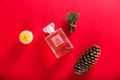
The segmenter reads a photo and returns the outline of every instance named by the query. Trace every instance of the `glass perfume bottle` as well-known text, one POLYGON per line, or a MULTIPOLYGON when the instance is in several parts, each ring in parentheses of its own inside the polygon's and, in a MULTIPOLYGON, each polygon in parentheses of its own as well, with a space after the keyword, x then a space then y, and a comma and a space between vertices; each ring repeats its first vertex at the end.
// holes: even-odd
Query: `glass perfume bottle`
POLYGON ((52 50, 56 57, 59 58, 66 53, 72 50, 73 48, 73 46, 70 41, 67 37, 66 35, 61 28, 60 28, 55 31, 54 29, 55 25, 56 24, 52 23, 48 25, 44 28, 43 29, 44 32, 50 34, 46 37, 45 38, 45 39, 49 46, 52 50))

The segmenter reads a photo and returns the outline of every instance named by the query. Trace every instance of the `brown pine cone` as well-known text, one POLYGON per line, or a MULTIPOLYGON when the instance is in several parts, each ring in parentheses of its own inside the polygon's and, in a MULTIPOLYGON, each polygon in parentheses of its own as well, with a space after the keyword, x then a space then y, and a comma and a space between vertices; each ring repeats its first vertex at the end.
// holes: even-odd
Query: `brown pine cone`
POLYGON ((83 74, 88 71, 98 58, 101 50, 100 51, 100 47, 96 45, 94 45, 85 52, 83 54, 78 60, 75 64, 74 67, 74 69, 75 73, 79 74, 83 74))

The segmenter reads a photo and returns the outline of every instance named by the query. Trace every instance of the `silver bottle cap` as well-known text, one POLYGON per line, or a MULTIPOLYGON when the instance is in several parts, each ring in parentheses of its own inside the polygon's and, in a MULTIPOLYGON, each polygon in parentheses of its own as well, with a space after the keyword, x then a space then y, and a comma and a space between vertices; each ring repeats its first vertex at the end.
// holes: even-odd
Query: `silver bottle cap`
POLYGON ((43 30, 44 32, 50 34, 54 32, 55 31, 54 26, 55 28, 55 24, 53 23, 48 24, 45 28, 44 26, 43 30))

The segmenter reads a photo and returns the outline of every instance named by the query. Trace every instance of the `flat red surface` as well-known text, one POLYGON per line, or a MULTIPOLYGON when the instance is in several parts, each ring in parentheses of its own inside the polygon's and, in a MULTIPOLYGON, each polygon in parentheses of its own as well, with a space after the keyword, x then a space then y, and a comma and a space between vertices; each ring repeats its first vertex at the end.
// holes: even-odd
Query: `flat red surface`
POLYGON ((120 80, 120 0, 0 0, 0 79, 3 80, 120 80), (42 28, 53 21, 56 25, 56 29, 62 27, 64 31, 67 35, 74 46, 74 49, 59 59, 57 59, 51 50, 48 46, 44 39, 47 35, 43 33, 42 28), (78 75, 74 74, 74 70, 73 68, 74 64, 78 58, 86 49, 93 45, 94 44, 96 44, 100 46, 102 51, 98 61, 96 63, 91 69, 90 71, 83 75, 78 75), (76 31, 75 31, 70 35, 68 35, 66 17, 66 13, 76 11, 80 13, 79 21, 78 22, 76 31), (29 30, 33 32, 34 38, 31 44, 27 45, 25 45, 19 42, 19 33, 24 30, 29 30))

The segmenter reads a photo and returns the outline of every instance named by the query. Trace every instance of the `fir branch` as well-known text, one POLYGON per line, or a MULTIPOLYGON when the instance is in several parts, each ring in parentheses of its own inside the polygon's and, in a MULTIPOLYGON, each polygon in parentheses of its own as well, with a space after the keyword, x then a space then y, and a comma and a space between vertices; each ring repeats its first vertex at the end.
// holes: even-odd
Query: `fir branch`
POLYGON ((70 12, 72 13, 68 13, 66 17, 69 25, 69 32, 72 33, 76 28, 76 24, 78 20, 79 13, 77 12, 70 12))

